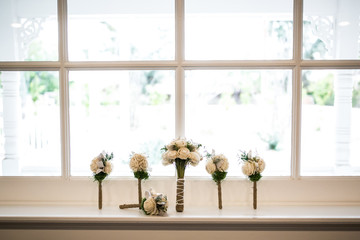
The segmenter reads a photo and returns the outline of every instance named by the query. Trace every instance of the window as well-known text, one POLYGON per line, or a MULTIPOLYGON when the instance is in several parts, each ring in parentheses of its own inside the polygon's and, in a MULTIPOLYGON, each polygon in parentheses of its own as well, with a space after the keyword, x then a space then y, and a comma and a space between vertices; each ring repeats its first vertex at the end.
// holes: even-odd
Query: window
MULTIPOLYGON (((122 1, 46 0, 2 0, 0 6, 0 55, 1 105, 0 138, 2 175, 30 176, 90 176, 89 162, 100 150, 114 151, 114 176, 132 176, 127 165, 130 151, 142 151, 147 153, 152 166, 152 176, 174 176, 175 171, 160 165, 160 148, 176 136, 185 136, 205 145, 210 152, 212 148, 227 155, 231 164, 229 176, 242 176, 236 157, 239 149, 254 148, 268 161, 264 175, 298 179, 303 176, 358 176, 360 172, 359 131, 358 127, 360 52, 360 2, 356 0, 315 0, 238 1, 234 0, 151 0, 122 1)), ((203 166, 188 169, 188 176, 208 176, 203 166)))

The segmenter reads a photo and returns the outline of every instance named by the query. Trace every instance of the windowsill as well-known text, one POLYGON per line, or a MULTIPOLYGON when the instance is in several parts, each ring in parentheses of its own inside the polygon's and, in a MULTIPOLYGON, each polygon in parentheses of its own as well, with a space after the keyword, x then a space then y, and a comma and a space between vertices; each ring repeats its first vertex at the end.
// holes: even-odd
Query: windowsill
POLYGON ((185 211, 182 213, 176 213, 173 206, 170 206, 167 216, 147 216, 137 209, 129 209, 121 210, 114 206, 104 206, 102 210, 98 210, 96 206, 0 206, 0 229, 103 229, 140 230, 257 230, 284 230, 311 231, 315 230, 334 231, 359 231, 360 227, 360 206, 261 206, 255 211, 248 206, 228 207, 225 206, 223 210, 219 210, 215 207, 203 207, 197 208, 185 206, 185 211))

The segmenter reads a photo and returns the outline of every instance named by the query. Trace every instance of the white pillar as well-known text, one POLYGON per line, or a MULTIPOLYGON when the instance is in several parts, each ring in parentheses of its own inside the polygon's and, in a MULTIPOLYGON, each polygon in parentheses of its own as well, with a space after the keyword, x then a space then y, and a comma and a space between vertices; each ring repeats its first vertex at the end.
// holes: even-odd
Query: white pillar
MULTIPOLYGON (((19 86, 20 82, 20 73, 10 71, 8 72, 2 72, 1 76, 3 88, 3 116, 4 138, 4 147, 5 155, 3 160, 2 158, 2 175, 19 175, 19 128, 18 128, 20 121, 20 90, 19 86)), ((1 0, 0 5, 0 27, 1 31, 0 48, 0 54, 4 57, 0 57, 0 60, 14 61, 18 60, 18 49, 16 31, 11 25, 12 23, 17 22, 17 17, 15 14, 15 6, 14 1, 8 0, 1 0)))
MULTIPOLYGON (((334 86, 335 97, 334 102, 336 117, 335 141, 336 147, 336 154, 335 162, 336 166, 349 166, 350 156, 351 132, 351 117, 352 103, 353 77, 352 70, 340 70, 336 76, 334 86)), ((357 59, 359 50, 358 39, 359 41, 359 30, 358 32, 360 5, 358 0, 338 0, 336 22, 336 37, 335 41, 336 51, 336 59, 357 59)))
POLYGON ((19 175, 19 128, 18 128, 20 121, 20 103, 19 86, 20 72, 2 72, 1 79, 2 77, 3 93, 3 111, 4 131, 5 145, 4 143, 5 156, 2 162, 2 175, 19 175))

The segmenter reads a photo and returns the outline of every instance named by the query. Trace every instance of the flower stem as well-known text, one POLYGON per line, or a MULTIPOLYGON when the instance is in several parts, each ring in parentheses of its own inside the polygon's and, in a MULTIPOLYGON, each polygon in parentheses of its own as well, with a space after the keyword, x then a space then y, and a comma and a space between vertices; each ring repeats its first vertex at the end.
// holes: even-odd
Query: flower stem
POLYGON ((102 209, 102 181, 98 181, 98 209, 102 209))
POLYGON ((123 205, 119 205, 120 210, 121 209, 134 208, 135 208, 139 207, 141 210, 141 205, 137 204, 121 204, 123 205))
POLYGON ((253 209, 257 209, 257 181, 254 181, 253 184, 253 209))
POLYGON ((222 209, 222 192, 221 185, 221 181, 219 181, 217 182, 218 188, 218 208, 221 209, 222 209))
POLYGON ((142 195, 141 180, 142 179, 138 178, 138 195, 139 209, 141 209, 142 195))

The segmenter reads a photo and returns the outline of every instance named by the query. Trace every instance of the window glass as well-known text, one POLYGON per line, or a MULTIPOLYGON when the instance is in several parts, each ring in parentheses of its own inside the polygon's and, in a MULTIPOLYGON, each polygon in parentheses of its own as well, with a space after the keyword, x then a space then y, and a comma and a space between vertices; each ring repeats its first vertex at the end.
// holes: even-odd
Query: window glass
POLYGON ((303 58, 312 60, 323 59, 360 59, 360 1, 356 0, 330 0, 304 0, 303 39, 303 58))
POLYGON ((57 0, 34 0, 30 1, 22 0, 0 0, 0 61, 54 61, 58 60, 58 45, 57 0))
POLYGON ((185 54, 186 59, 216 60, 257 59, 288 59, 292 58, 293 6, 292 0, 258 1, 260 0, 215 0, 211 1, 205 0, 187 0, 185 3, 185 33, 186 47, 185 54))
POLYGON ((360 129, 359 125, 360 119, 360 70, 304 70, 302 84, 302 129, 301 174, 318 176, 319 175, 360 175, 360 129))
POLYGON ((4 71, 0 73, 0 154, 2 162, 2 175, 29 176, 57 176, 61 174, 60 131, 59 98, 59 78, 57 72, 37 71, 18 72, 12 71, 4 71))
POLYGON ((165 60, 174 59, 175 54, 174 41, 175 37, 174 30, 175 25, 174 16, 174 1, 162 0, 134 0, 130 1, 122 0, 106 0, 98 1, 76 0, 69 0, 68 5, 69 16, 68 18, 69 56, 70 60, 78 61, 82 60, 101 61, 105 60, 109 61, 114 60, 165 60))
POLYGON ((164 168, 161 163, 161 148, 170 140, 174 138, 174 124, 175 120, 174 97, 175 80, 173 71, 147 70, 149 71, 70 71, 70 112, 71 156, 71 175, 82 175, 87 176, 91 174, 89 166, 91 160, 103 150, 114 153, 114 171, 111 175, 132 176, 129 166, 129 157, 132 151, 147 154, 152 170, 150 175, 173 175, 174 171, 164 168))
MULTIPOLYGON (((223 153, 230 161, 229 176, 243 176, 237 157, 239 150, 256 150, 268 163, 263 175, 290 175, 291 131, 291 71, 287 70, 194 70, 186 72, 186 136, 204 145, 209 153, 213 148, 218 154, 223 153)), ((189 169, 188 175, 207 175, 203 161, 199 167, 189 169)))

